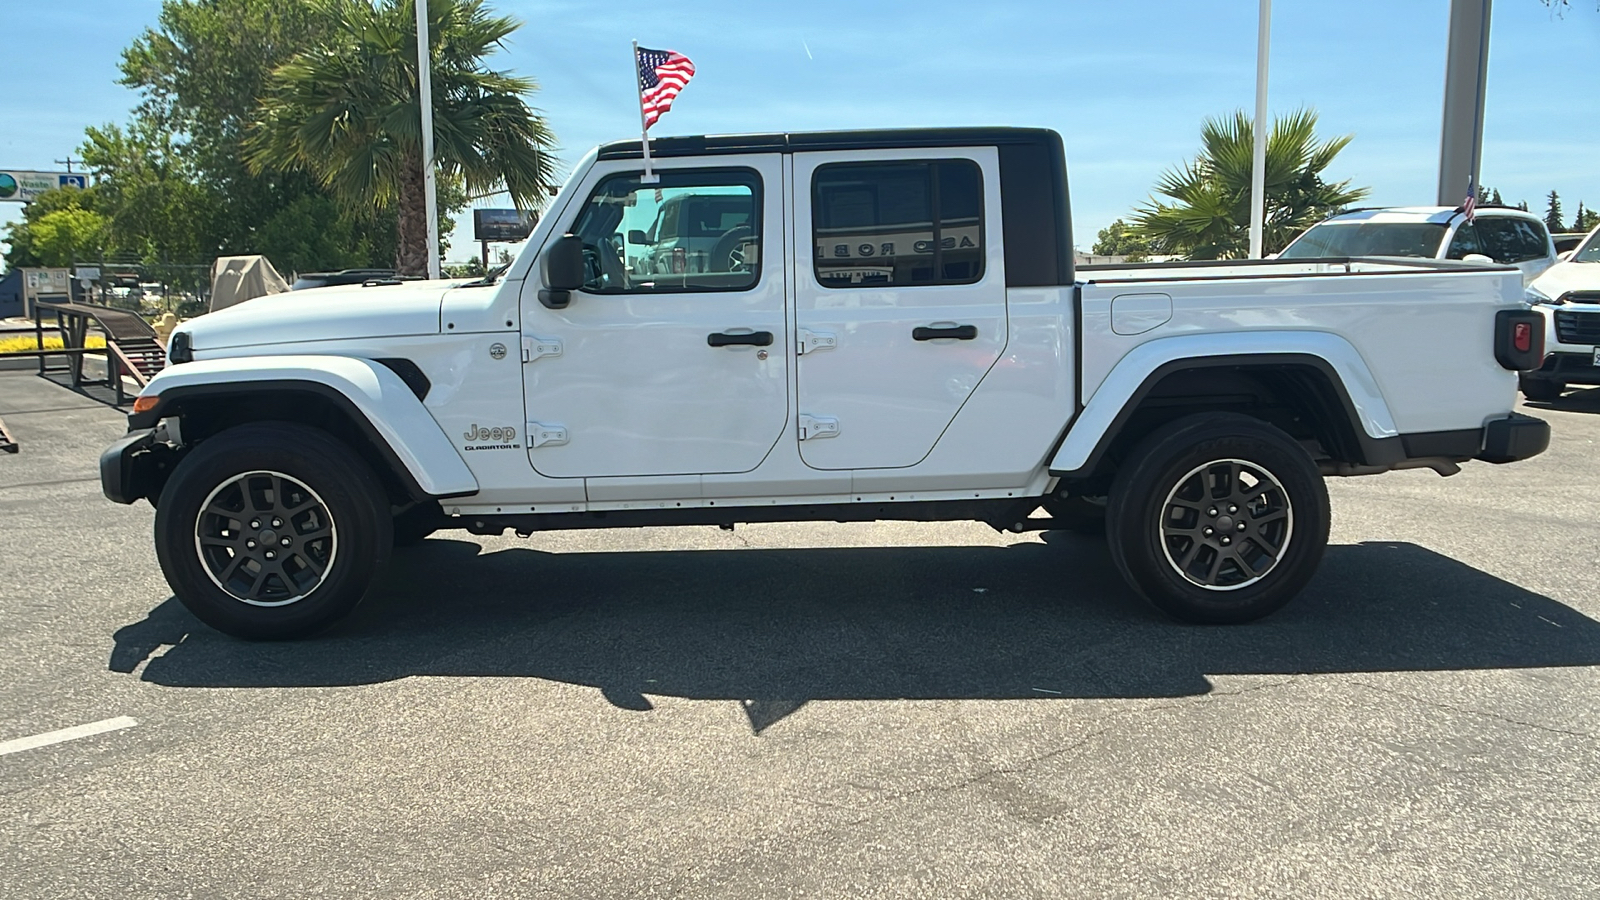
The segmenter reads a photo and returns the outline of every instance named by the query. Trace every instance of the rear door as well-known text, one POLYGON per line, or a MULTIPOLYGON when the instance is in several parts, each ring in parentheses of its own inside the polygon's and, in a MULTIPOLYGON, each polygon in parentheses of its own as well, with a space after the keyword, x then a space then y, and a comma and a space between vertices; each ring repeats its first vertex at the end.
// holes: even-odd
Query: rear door
POLYGON ((924 459, 1004 349, 1008 335, 1001 240, 998 153, 992 148, 801 153, 794 156, 795 290, 800 457, 816 469, 869 469, 909 467, 924 459))

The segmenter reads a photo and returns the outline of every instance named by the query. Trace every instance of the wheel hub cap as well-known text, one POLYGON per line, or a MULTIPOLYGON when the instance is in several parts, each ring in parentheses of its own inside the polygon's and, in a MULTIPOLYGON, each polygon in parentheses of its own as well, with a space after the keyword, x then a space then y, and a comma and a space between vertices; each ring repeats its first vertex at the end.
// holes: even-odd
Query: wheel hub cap
POLYGON ((214 489, 201 506, 195 529, 197 555, 215 586, 244 603, 257 606, 284 606, 303 599, 321 585, 335 561, 337 546, 336 528, 326 503, 309 487, 286 474, 270 471, 251 471, 230 478, 214 489))
POLYGON ((1159 536, 1169 565, 1186 580, 1209 591, 1233 591, 1252 585, 1271 572, 1287 552, 1293 533, 1293 509, 1280 480, 1262 465, 1244 460, 1222 459, 1199 465, 1179 479, 1164 501, 1159 536))

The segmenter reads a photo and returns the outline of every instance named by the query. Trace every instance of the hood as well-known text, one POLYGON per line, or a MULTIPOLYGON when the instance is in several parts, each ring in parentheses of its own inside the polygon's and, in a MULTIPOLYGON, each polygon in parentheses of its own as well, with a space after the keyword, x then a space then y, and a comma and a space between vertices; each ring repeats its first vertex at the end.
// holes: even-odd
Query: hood
POLYGON ((446 290, 460 282, 441 280, 370 286, 334 286, 267 295, 184 322, 176 331, 189 333, 192 350, 201 353, 232 348, 317 341, 438 334, 441 330, 441 303, 446 290))
POLYGON ((1593 291, 1600 291, 1600 263, 1588 262, 1561 262, 1552 266, 1531 283, 1530 287, 1552 299, 1558 299, 1567 292, 1580 290, 1593 291))

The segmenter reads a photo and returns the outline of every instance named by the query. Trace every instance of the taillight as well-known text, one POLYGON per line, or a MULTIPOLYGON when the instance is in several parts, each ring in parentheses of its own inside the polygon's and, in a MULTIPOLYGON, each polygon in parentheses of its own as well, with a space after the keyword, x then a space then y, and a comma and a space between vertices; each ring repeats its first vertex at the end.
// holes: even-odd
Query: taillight
POLYGON ((1540 368, 1543 362, 1544 350, 1544 317, 1540 313, 1529 310, 1502 310, 1497 313, 1494 345, 1496 361, 1504 368, 1515 371, 1529 371, 1540 368))

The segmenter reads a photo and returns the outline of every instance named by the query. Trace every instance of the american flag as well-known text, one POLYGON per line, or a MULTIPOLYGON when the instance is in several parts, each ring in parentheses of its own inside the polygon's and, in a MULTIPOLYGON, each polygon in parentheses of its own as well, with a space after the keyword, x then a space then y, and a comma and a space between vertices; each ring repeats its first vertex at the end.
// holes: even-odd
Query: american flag
POLYGON ((655 50, 639 47, 636 52, 636 58, 643 115, 646 130, 669 110, 674 99, 695 73, 695 67, 688 58, 674 51, 655 50))
POLYGON ((1475 210, 1477 202, 1477 191, 1473 185, 1469 181, 1469 191, 1467 196, 1459 211, 1464 213, 1465 221, 1469 223, 1473 222, 1475 218, 1475 210))

